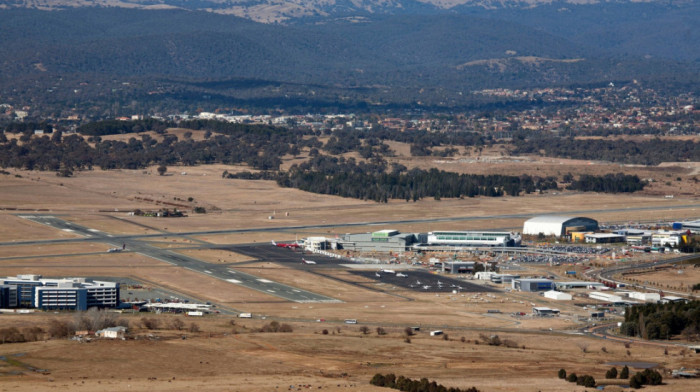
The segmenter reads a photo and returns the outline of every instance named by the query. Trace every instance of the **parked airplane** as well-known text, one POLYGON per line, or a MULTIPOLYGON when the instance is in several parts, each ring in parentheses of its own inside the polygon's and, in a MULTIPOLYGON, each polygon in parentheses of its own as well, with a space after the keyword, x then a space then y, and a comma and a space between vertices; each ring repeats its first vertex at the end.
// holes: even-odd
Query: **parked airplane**
POLYGON ((297 249, 301 247, 300 246, 297 242, 291 243, 276 243, 275 241, 271 241, 272 245, 283 248, 293 249, 297 249))
POLYGON ((424 285, 423 288, 424 290, 428 290, 433 286, 428 285, 424 285))
POLYGON ((380 272, 386 273, 390 273, 394 274, 395 272, 395 270, 387 269, 381 269, 380 272))
POLYGON ((399 277, 405 277, 403 278, 407 277, 407 275, 402 273, 397 273, 396 276, 399 277))
POLYGON ((318 264, 314 261, 302 258, 302 263, 305 264, 318 264))
POLYGON ((121 252, 122 250, 122 248, 115 248, 117 247, 108 249, 109 254, 110 253, 117 252, 121 252))
POLYGON ((377 277, 381 277, 381 275, 377 272, 375 272, 375 276, 377 277))

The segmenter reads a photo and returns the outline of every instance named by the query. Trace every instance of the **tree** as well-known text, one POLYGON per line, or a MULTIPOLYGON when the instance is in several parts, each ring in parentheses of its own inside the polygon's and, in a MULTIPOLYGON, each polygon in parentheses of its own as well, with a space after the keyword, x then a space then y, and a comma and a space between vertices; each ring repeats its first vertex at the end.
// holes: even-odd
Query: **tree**
POLYGON ((164 165, 160 165, 157 169, 158 172, 160 176, 163 176, 167 171, 167 167, 164 165))
POLYGON ((367 334, 369 333, 369 327, 365 326, 361 326, 360 328, 360 332, 361 332, 366 335, 367 334))
POLYGON ((567 376, 567 381, 570 382, 574 383, 577 382, 578 378, 576 374, 577 373, 572 373, 567 376))
POLYGON ((567 370, 563 369, 564 368, 560 369, 558 373, 558 377, 561 379, 566 379, 567 376, 566 371, 567 370))
POLYGON ((629 378, 629 369, 627 365, 625 365, 622 369, 619 374, 619 378, 621 379, 625 379, 629 378))
POLYGON ((613 367, 607 371, 605 375, 605 378, 608 379, 613 379, 617 378, 618 372, 616 368, 614 367, 613 367))
POLYGON ((641 388, 643 384, 641 379, 640 374, 636 374, 636 375, 631 378, 633 379, 630 379, 629 386, 632 388, 637 389, 641 388))

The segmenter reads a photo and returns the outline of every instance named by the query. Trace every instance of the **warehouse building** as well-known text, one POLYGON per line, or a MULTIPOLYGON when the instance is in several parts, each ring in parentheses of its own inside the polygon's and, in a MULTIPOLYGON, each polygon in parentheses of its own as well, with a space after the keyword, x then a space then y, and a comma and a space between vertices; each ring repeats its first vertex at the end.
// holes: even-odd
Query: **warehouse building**
POLYGON ((589 298, 612 303, 623 303, 623 298, 620 296, 615 294, 602 292, 591 292, 588 294, 589 298))
POLYGON ((106 308, 117 307, 119 303, 119 283, 104 281, 96 281, 84 278, 44 279, 39 275, 19 275, 15 277, 0 278, 0 284, 16 286, 19 302, 18 306, 31 307, 42 309, 79 310, 86 310, 92 307, 106 308))
POLYGON ((340 242, 343 249, 364 252, 369 252, 373 251, 382 252, 403 252, 409 249, 417 240, 416 235, 411 233, 403 234, 396 230, 381 230, 371 233, 351 234, 347 234, 343 236, 340 242))
POLYGON ((552 290, 544 292, 544 297, 547 298, 555 300, 572 300, 573 298, 574 297, 570 294, 561 292, 559 291, 552 290))
POLYGON ((568 235, 572 232, 577 232, 596 231, 598 228, 598 222, 592 219, 584 217, 576 217, 551 215, 533 217, 524 223, 523 234, 528 235, 537 235, 542 234, 546 236, 555 236, 559 237, 568 235))
POLYGON ((460 261, 451 261, 443 263, 442 267, 442 271, 446 273, 455 274, 469 273, 473 273, 475 268, 476 262, 460 261))
POLYGON ((512 289, 527 292, 549 291, 554 289, 554 282, 548 279, 514 279, 512 282, 512 289))
POLYGON ((598 282, 582 281, 566 281, 564 282, 556 282, 555 285, 557 290, 562 290, 583 289, 600 289, 606 286, 602 283, 598 282))

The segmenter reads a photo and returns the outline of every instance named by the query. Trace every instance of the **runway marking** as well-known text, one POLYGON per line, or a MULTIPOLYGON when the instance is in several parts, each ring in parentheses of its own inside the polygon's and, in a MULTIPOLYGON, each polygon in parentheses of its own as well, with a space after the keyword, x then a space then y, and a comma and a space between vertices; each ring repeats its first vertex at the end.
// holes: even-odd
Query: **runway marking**
POLYGON ((87 229, 92 232, 97 232, 95 233, 100 232, 100 230, 94 229, 87 229))
POLYGON ((208 274, 212 274, 212 272, 207 270, 202 271, 208 274))
POLYGON ((238 284, 242 283, 241 281, 233 279, 227 279, 225 280, 231 283, 238 284))
POLYGON ((272 281, 265 279, 258 279, 256 280, 262 283, 273 283, 272 281))
POLYGON ((64 230, 62 231, 70 232, 74 232, 74 230, 65 228, 61 230, 64 230))

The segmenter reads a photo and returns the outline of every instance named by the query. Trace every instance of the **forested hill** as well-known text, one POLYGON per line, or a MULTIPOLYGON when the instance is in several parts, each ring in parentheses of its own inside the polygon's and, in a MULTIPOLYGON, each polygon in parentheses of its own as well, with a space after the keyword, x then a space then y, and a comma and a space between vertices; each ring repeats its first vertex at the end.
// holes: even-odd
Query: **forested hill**
POLYGON ((471 91, 486 88, 518 88, 578 84, 606 84, 611 81, 658 80, 687 84, 700 80, 700 62, 672 60, 606 51, 583 39, 577 41, 513 21, 493 20, 494 15, 434 14, 374 15, 370 17, 312 19, 289 25, 258 23, 234 16, 187 10, 137 10, 113 8, 82 8, 51 12, 26 9, 0 9, 0 95, 6 103, 38 106, 54 112, 91 102, 97 109, 112 108, 116 103, 153 108, 168 102, 182 103, 185 109, 199 108, 206 101, 208 107, 245 106, 249 107, 296 106, 307 112, 329 105, 345 105, 356 110, 364 105, 414 107, 458 107, 470 104, 471 91))

